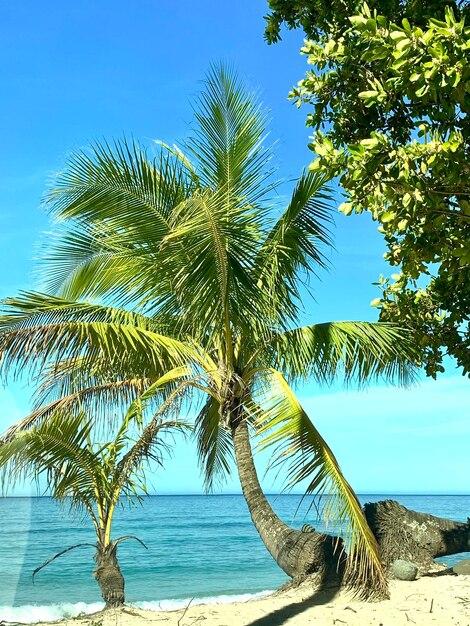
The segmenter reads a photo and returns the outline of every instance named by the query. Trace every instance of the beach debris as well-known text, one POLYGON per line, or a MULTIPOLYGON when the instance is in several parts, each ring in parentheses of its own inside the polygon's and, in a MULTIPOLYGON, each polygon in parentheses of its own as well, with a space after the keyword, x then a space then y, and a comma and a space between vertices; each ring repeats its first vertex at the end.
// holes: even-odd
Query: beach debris
POLYGON ((454 576, 458 576, 457 572, 454 572, 452 567, 437 571, 427 572, 422 574, 423 577, 432 577, 447 576, 447 575, 454 576))
POLYGON ((414 596, 422 596, 425 594, 419 593, 415 593, 408 595, 406 598, 407 601, 414 596))
POLYGON ((411 619, 407 613, 405 613, 406 618, 408 622, 416 623, 412 618, 411 619))
POLYGON ((452 567, 452 571, 456 574, 463 575, 470 575, 470 559, 463 559, 457 563, 452 567))
POLYGON ((431 601, 429 613, 432 613, 433 611, 433 605, 434 599, 431 599, 431 601))
POLYGON ((178 619, 177 626, 181 626, 181 622, 184 618, 192 602, 194 601, 195 597, 194 597, 190 599, 188 603, 184 609, 182 616, 178 619))
POLYGON ((418 571, 418 567, 412 562, 401 559, 396 559, 391 565, 391 572, 396 579, 401 580, 408 581, 412 581, 416 579, 418 571))

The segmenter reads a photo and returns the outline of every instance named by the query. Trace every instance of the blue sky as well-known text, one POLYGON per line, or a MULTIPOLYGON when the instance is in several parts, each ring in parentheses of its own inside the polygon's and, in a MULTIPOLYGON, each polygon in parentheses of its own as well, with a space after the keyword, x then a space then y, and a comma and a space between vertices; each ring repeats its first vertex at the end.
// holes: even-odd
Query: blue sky
MULTIPOLYGON (((264 0, 159 2, 155 0, 110 0, 70 2, 28 0, 0 5, 0 73, 2 77, 0 173, 0 298, 34 286, 33 268, 37 247, 50 226, 40 206, 41 196, 71 150, 83 147, 95 139, 131 136, 146 142, 157 138, 173 143, 184 138, 192 118, 191 103, 210 64, 221 60, 232 63, 249 85, 260 90, 263 102, 271 111, 270 140, 278 140, 277 156, 280 176, 290 182, 312 158, 307 146, 309 132, 304 123, 308 109, 297 110, 287 99, 288 92, 306 69, 305 59, 298 54, 303 39, 300 32, 286 32, 282 43, 268 47, 263 40, 264 0)), ((343 391, 340 386, 324 391, 308 385, 299 394, 321 432, 330 443, 353 486, 360 492, 469 492, 470 458, 466 451, 470 432, 468 384, 450 362, 445 376, 437 381, 427 380, 409 391, 378 387, 360 393, 343 391)), ((337 215, 335 234, 337 251, 330 256, 334 267, 315 284, 316 302, 305 300, 305 320, 376 319, 376 312, 368 303, 379 294, 371 283, 388 270, 382 261, 384 245, 368 215, 347 218, 337 215)), ((154 482, 156 491, 163 493, 201 492, 201 481, 196 468, 193 447, 182 445, 154 482)), ((28 409, 28 389, 16 384, 0 391, 0 431, 28 409)), ((235 478, 223 490, 229 492, 239 491, 235 478)), ((264 483, 267 488, 276 489, 269 478, 264 483)))

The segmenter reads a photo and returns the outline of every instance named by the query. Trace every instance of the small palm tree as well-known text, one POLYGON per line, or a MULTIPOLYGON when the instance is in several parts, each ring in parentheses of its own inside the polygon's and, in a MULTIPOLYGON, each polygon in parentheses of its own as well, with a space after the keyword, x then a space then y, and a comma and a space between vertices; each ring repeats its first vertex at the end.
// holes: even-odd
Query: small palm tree
MULTIPOLYGON (((328 536, 294 531, 276 517, 262 492, 253 463, 249 431, 261 438, 261 447, 276 445, 278 461, 290 462, 288 472, 290 488, 308 478, 307 493, 326 494, 324 515, 350 531, 348 580, 366 594, 387 590, 377 545, 366 522, 359 503, 332 452, 295 397, 291 384, 311 379, 327 384, 339 376, 361 385, 380 377, 399 384, 409 380, 414 351, 407 335, 392 323, 332 322, 299 327, 300 287, 317 268, 327 265, 321 249, 330 245, 328 195, 323 177, 303 172, 286 207, 277 216, 270 199, 277 182, 272 178, 271 151, 264 148, 265 116, 252 94, 246 92, 231 72, 217 67, 209 75, 195 112, 197 126, 185 149, 162 145, 153 161, 136 143, 102 144, 74 156, 47 199, 49 208, 62 223, 55 242, 45 255, 46 283, 53 295, 32 293, 7 301, 0 325, 0 363, 4 372, 31 368, 41 371, 67 356, 68 365, 59 381, 54 402, 76 402, 125 393, 134 397, 133 410, 137 416, 147 402, 165 399, 163 391, 184 393, 191 389, 207 397, 196 418, 199 454, 209 489, 218 473, 227 472, 234 453, 244 494, 254 523, 271 554, 288 575, 299 579, 318 569, 334 548, 328 536), (86 299, 113 301, 114 307, 89 303, 86 299), (76 392, 68 394, 73 379, 76 392)), ((35 420, 47 415, 47 410, 35 414, 35 420)))
POLYGON ((20 430, 4 438, 0 444, 0 466, 10 483, 21 477, 32 477, 37 479, 42 475, 46 477, 48 491, 54 499, 62 500, 67 498, 72 509, 85 510, 92 522, 96 533, 96 544, 78 544, 64 549, 35 570, 33 576, 46 565, 63 554, 83 545, 90 545, 95 548, 95 559, 97 566, 94 572, 107 608, 121 606, 125 601, 124 578, 117 560, 117 549, 119 544, 128 539, 135 539, 145 547, 142 540, 130 535, 112 539, 112 525, 116 507, 125 498, 141 500, 141 495, 147 491, 143 469, 144 461, 154 460, 161 464, 162 446, 167 447, 160 437, 164 430, 184 428, 182 422, 164 421, 157 416, 153 418, 135 441, 128 434, 130 420, 126 418, 112 441, 99 445, 92 442, 93 420, 84 418, 83 413, 74 414, 56 410, 45 422, 28 430, 20 430))

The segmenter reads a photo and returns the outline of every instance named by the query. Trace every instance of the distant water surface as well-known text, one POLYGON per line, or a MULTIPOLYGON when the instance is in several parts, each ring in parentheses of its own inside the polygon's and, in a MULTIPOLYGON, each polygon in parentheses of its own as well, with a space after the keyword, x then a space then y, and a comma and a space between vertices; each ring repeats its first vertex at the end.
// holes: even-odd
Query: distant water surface
MULTIPOLYGON (((224 601, 228 595, 246 597, 279 587, 288 579, 270 557, 252 525, 244 499, 239 495, 189 496, 148 496, 142 505, 128 506, 117 511, 113 536, 132 534, 140 538, 147 546, 148 551, 135 541, 124 542, 119 549, 119 560, 125 577, 127 601, 154 608, 169 608, 183 605, 191 598, 224 601)), ((0 621, 34 621, 40 619, 54 619, 100 608, 100 592, 92 574, 94 566, 92 547, 81 547, 56 560, 38 573, 33 584, 32 571, 62 549, 81 542, 94 542, 94 534, 89 521, 72 516, 65 504, 59 505, 49 497, 36 498, 0 498, 0 621)), ((465 522, 470 514, 470 496, 403 495, 399 496, 366 495, 359 497, 362 503, 392 498, 409 508, 465 522)), ((313 508, 305 501, 295 516, 300 497, 293 495, 269 496, 272 506, 281 518, 296 528, 307 522, 317 529, 324 529, 313 508)), ((449 565, 465 556, 443 558, 449 565)))

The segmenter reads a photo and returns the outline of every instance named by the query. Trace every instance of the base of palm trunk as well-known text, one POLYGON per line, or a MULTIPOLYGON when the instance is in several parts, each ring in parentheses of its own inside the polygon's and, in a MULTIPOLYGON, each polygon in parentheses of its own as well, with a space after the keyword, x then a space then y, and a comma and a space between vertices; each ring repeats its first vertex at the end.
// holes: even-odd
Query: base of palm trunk
POLYGON ((114 553, 103 555, 98 555, 97 560, 97 566, 94 571, 94 575, 100 587, 101 593, 105 603, 105 609, 114 608, 124 605, 125 600, 124 579, 116 558, 115 551, 114 553))
POLYGON ((310 530, 306 532, 290 529, 285 542, 277 554, 277 561, 292 578, 295 584, 300 584, 308 578, 315 581, 319 586, 335 584, 340 585, 343 579, 345 569, 344 546, 340 538, 310 530))

